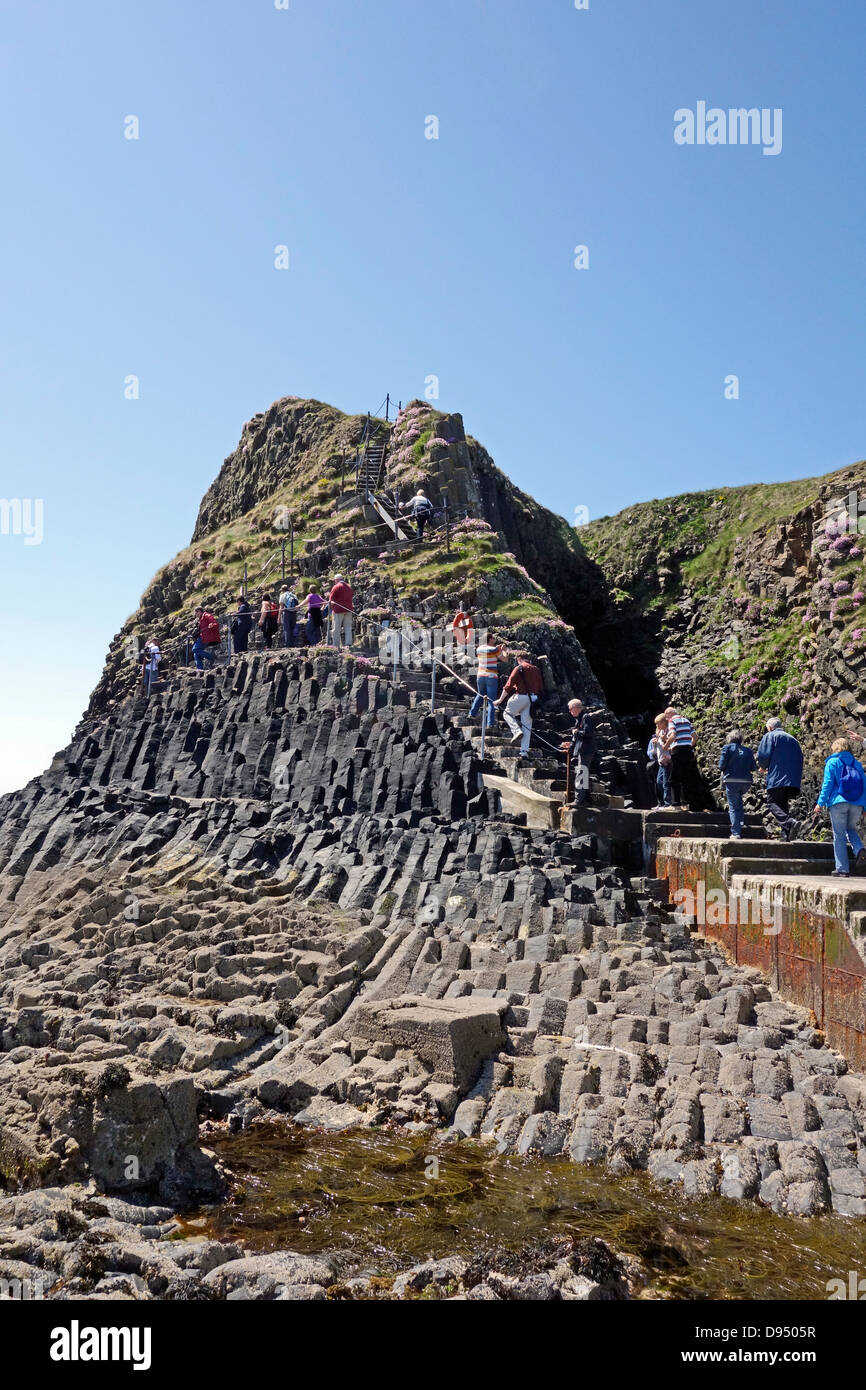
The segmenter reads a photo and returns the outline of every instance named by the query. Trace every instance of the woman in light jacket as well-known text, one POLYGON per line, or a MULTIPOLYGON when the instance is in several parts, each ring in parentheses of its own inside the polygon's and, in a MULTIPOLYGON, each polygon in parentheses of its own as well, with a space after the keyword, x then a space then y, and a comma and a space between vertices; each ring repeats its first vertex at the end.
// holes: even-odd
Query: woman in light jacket
POLYGON ((833 876, 849 877, 848 847, 849 843, 856 856, 854 869, 861 873, 866 871, 866 851, 857 829, 866 801, 866 774, 861 764, 852 755, 848 738, 838 738, 831 744, 831 754, 825 762, 823 782, 814 810, 828 809, 833 833, 835 864, 833 876))

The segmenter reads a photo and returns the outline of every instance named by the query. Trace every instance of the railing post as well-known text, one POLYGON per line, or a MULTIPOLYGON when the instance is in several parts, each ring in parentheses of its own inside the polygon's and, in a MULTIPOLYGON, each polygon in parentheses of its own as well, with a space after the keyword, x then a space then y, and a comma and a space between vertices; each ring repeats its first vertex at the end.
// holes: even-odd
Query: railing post
POLYGON ((570 802, 571 798, 570 792, 571 788, 571 751, 569 747, 566 753, 566 783, 565 802, 566 806, 570 802))
POLYGON ((482 709, 481 746, 481 760, 484 761, 486 748, 486 735, 488 711, 487 709, 488 703, 488 696, 484 695, 482 698, 482 709))
POLYGON ((394 654, 392 683, 396 686, 397 680, 397 675, 399 648, 401 640, 401 633, 395 631, 395 637, 393 653, 394 654))
POLYGON ((281 578, 284 583, 285 580, 286 545, 286 540, 284 537, 281 544, 281 578))
POLYGON ((244 565, 243 595, 245 599, 247 595, 248 576, 247 569, 247 563, 245 560, 244 565))
POLYGON ((290 579, 293 580, 294 574, 294 530, 293 517, 290 516, 290 579))
POLYGON ((431 665, 432 674, 431 679, 431 713, 435 711, 436 680, 436 660, 434 656, 431 665))

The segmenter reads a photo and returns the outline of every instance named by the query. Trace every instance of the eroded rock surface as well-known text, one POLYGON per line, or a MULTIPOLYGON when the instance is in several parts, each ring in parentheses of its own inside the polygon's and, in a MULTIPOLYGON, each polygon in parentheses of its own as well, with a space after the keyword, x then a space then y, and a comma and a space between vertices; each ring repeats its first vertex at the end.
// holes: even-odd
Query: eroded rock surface
MULTIPOLYGON (((219 1194, 221 1177, 196 1132, 200 1119, 237 1128, 279 1112, 308 1125, 437 1125, 454 1138, 481 1135, 500 1151, 608 1164, 614 1175, 640 1169, 695 1196, 710 1192, 761 1201, 781 1213, 866 1215, 866 1087, 797 1010, 774 995, 757 972, 728 964, 716 947, 692 937, 667 904, 663 884, 618 870, 602 838, 530 830, 506 817, 467 815, 478 788, 478 755, 449 716, 393 704, 394 692, 377 678, 338 689, 334 662, 313 670, 255 658, 217 676, 191 677, 144 708, 133 701, 81 736, 45 777, 3 802, 0 829, 0 1163, 7 1196, 0 1201, 0 1255, 62 1278, 65 1298, 90 1285, 101 1296, 133 1297, 142 1277, 151 1296, 323 1298, 325 1273, 249 1261, 246 1253, 171 1241, 173 1212, 219 1194), (147 1210, 148 1255, 129 1251, 108 1221, 137 1222, 147 1210)), ((533 1292, 489 1279, 455 1290, 469 1297, 589 1297, 574 1269, 533 1292)))

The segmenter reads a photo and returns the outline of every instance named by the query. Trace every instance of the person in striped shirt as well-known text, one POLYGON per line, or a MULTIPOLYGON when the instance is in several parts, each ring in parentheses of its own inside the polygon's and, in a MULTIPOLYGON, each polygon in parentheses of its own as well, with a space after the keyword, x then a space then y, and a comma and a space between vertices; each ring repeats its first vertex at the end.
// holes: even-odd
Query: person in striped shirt
POLYGON ((668 722, 663 747, 671 755, 670 772, 672 804, 679 809, 700 810, 699 774, 694 749, 694 730, 691 721, 677 711, 675 707, 670 706, 663 712, 668 722))
POLYGON ((492 728, 495 724, 495 710, 494 703, 498 694, 498 661, 502 650, 501 645, 488 640, 477 648, 476 694, 469 711, 470 717, 474 717, 481 708, 486 695, 487 698, 487 727, 492 728))

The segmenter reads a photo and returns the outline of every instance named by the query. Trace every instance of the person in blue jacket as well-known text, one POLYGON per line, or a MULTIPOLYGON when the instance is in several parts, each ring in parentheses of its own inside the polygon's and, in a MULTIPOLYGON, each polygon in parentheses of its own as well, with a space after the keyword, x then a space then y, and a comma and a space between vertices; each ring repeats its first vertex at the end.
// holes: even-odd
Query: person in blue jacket
POLYGON ((752 774, 757 765, 753 751, 742 744, 742 733, 738 728, 727 733, 727 740, 719 759, 719 767, 723 775, 725 792, 728 805, 731 824, 731 838, 741 839, 744 820, 743 796, 745 792, 752 783, 752 774))
POLYGON ((856 854, 855 869, 859 872, 866 872, 866 850, 857 830, 866 801, 866 774, 860 762, 853 758, 848 738, 838 738, 831 744, 831 754, 825 762, 823 782, 816 804, 815 811, 828 808, 832 827, 835 864, 833 876, 849 877, 848 843, 856 854))
POLYGON ((767 808, 780 825, 782 839, 788 841, 795 840, 800 828, 799 821, 790 813, 789 804, 792 798, 799 794, 802 780, 803 754, 799 742, 782 728, 781 720, 776 716, 766 722, 767 733, 760 741, 757 752, 757 765, 767 770, 767 808))

